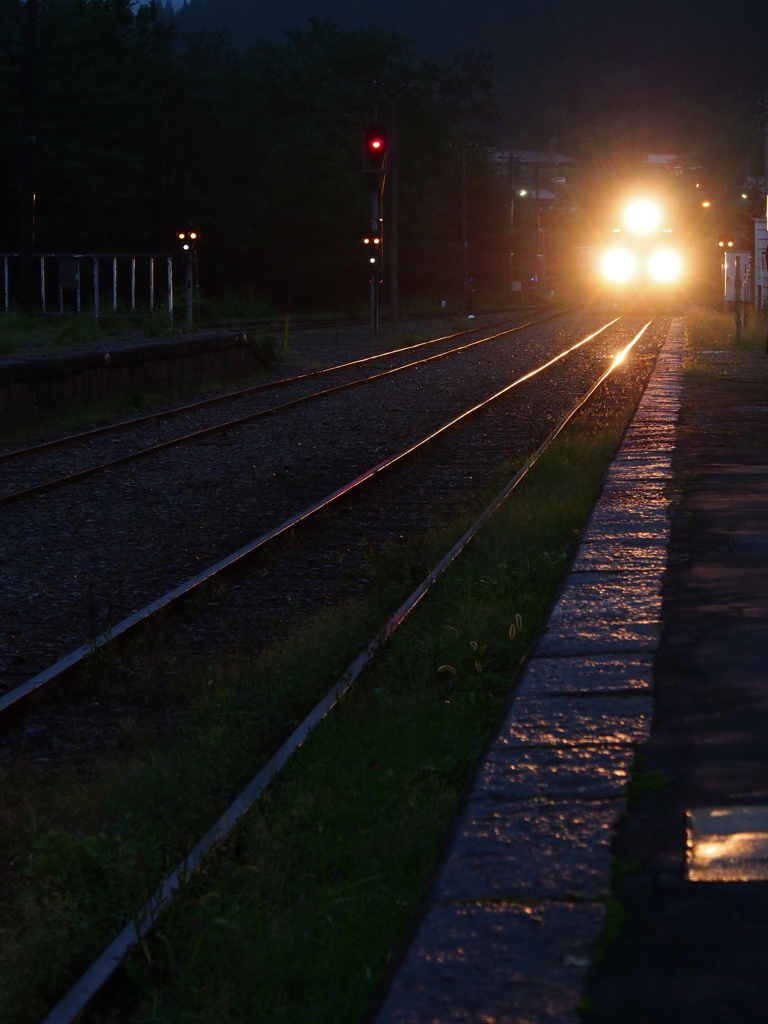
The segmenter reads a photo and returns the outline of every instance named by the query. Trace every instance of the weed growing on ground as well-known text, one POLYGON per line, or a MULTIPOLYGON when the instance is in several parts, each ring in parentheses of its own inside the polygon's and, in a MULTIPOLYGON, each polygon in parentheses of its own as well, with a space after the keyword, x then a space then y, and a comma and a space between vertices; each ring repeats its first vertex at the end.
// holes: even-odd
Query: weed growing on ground
POLYGON ((723 351, 764 349, 766 344, 767 315, 749 310, 750 314, 746 323, 742 325, 742 334, 741 343, 737 346, 734 314, 703 307, 694 307, 686 313, 685 318, 688 346, 695 351, 723 351))
POLYGON ((665 773, 658 771, 646 771, 635 768, 627 790, 628 803, 632 804, 637 802, 645 794, 661 793, 669 789, 672 780, 665 773))
MULTIPOLYGON (((391 340, 391 348, 402 348, 435 338, 437 335, 433 327, 417 330, 400 332, 393 336, 391 340)), ((454 327, 452 326, 446 329, 447 334, 453 333, 454 327)))
POLYGON ((32 331, 38 329, 40 325, 40 321, 31 315, 15 312, 8 311, 0 315, 0 334, 5 334, 20 331, 32 331))
POLYGON ((254 336, 253 340, 262 353, 266 361, 267 365, 271 365, 276 359, 282 343, 276 334, 267 332, 260 332, 254 336))
POLYGON ((72 315, 66 315, 56 323, 53 333, 55 343, 65 346, 83 343, 89 344, 97 342, 100 338, 100 331, 98 322, 92 314, 76 314, 72 315))
POLYGON ((199 305, 199 315, 203 323, 240 322, 251 320, 261 320, 273 318, 280 319, 282 314, 276 311, 270 302, 266 299, 248 291, 240 293, 230 290, 222 293, 215 298, 205 296, 201 297, 199 305))
POLYGON ((588 1020, 590 1015, 594 1010, 594 1002, 591 996, 587 995, 584 995, 577 1004, 575 1008, 576 1013, 583 1019, 588 1020))
POLYGON ((44 344, 48 340, 46 331, 38 318, 15 312, 5 312, 0 315, 0 355, 10 354, 26 346, 38 346, 44 344))
POLYGON ((130 332, 139 330, 142 322, 140 318, 129 319, 129 314, 121 315, 110 315, 99 318, 99 327, 102 334, 108 337, 123 335, 130 332))
POLYGON ((185 321, 185 313, 183 309, 176 310, 176 314, 173 318, 165 307, 155 306, 143 320, 143 328, 150 337, 166 337, 175 332, 180 332, 185 321))
POLYGON ((605 921, 603 933, 595 944, 593 951, 594 964, 599 964, 603 961, 610 945, 616 940, 629 919, 629 915, 618 897, 612 895, 605 898, 605 921))

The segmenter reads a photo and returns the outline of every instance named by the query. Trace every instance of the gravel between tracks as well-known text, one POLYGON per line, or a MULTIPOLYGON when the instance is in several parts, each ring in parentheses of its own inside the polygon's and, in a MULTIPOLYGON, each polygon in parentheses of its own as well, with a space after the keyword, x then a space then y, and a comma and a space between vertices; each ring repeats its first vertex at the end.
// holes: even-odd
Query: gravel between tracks
MULTIPOLYGON (((440 343, 327 375, 247 395, 213 406, 194 409, 179 415, 157 418, 114 433, 108 433, 65 447, 19 457, 0 464, 0 497, 97 466, 200 430, 332 387, 448 350, 475 340, 479 335, 473 334, 468 337, 440 343)), ((299 368, 299 373, 327 364, 334 365, 399 347, 397 337, 393 335, 388 346, 382 338, 372 347, 370 338, 347 339, 317 338, 292 354, 293 360, 310 364, 299 368), (314 358, 310 361, 306 350, 311 351, 314 358)), ((266 378, 253 382, 259 385, 278 383, 287 376, 288 381, 294 373, 293 369, 286 375, 283 366, 266 378)), ((0 451, 14 452, 19 448, 10 445, 0 451)), ((231 395, 242 389, 231 388, 223 393, 231 395)), ((194 395, 185 406, 199 399, 194 395)), ((483 328, 479 328, 480 333, 489 333, 483 328)))
MULTIPOLYGON (((573 314, 436 364, 320 401, 191 446, 175 449, 128 467, 4 509, 0 555, 0 620, 3 624, 0 677, 7 690, 95 634, 392 453, 611 319, 585 312, 573 314)), ((195 621, 173 624, 168 641, 203 655, 254 638, 258 644, 270 642, 287 612, 334 601, 366 585, 368 552, 427 526, 436 512, 472 501, 502 460, 521 456, 605 367, 605 360, 636 333, 643 321, 629 317, 538 380, 529 382, 419 457, 378 482, 309 532, 299 545, 283 545, 262 571, 252 572, 203 610, 195 621)), ((110 706, 110 680, 104 678, 102 701, 83 695, 35 714, 2 740, 3 753, 18 765, 88 761, 103 743, 112 745, 124 719, 143 715, 139 702, 110 706), (66 722, 78 718, 76 737, 66 722)), ((667 326, 659 320, 647 331, 630 363, 609 387, 607 400, 620 395, 631 377, 646 374, 667 326)))

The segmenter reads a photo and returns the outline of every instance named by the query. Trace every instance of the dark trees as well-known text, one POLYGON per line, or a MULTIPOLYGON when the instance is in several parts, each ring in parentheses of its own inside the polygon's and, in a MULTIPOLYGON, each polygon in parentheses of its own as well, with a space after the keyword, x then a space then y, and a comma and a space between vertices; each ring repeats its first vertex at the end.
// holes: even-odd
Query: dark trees
MULTIPOLYGON (((177 224, 193 221, 201 228, 200 265, 206 290, 248 290, 277 302, 334 308, 364 296, 366 271, 360 241, 368 218, 366 185, 360 170, 360 138, 374 106, 386 123, 391 97, 397 94, 401 161, 401 237, 404 292, 460 293, 462 285, 457 257, 461 228, 461 184, 454 138, 472 120, 493 118, 491 70, 485 58, 467 54, 446 65, 413 62, 397 34, 342 30, 330 22, 314 22, 279 43, 262 40, 245 53, 237 53, 219 33, 181 34, 158 1, 137 7, 128 0, 41 0, 38 138, 38 251, 169 251, 177 224)), ((0 251, 18 249, 24 4, 17 0, 0 0, 0 251)), ((470 167, 473 216, 494 223, 501 195, 485 159, 477 155, 470 167)))
MULTIPOLYGON (((38 250, 113 250, 117 248, 146 248, 152 234, 145 209, 156 184, 155 166, 162 149, 162 130, 159 117, 174 36, 153 5, 134 12, 130 0, 53 0, 40 5, 37 140, 38 250)), ((24 4, 2 0, 2 37, 11 42, 0 56, 0 75, 9 97, 0 116, 2 143, 2 249, 7 252, 17 246, 21 136, 21 66, 23 59, 24 4)))

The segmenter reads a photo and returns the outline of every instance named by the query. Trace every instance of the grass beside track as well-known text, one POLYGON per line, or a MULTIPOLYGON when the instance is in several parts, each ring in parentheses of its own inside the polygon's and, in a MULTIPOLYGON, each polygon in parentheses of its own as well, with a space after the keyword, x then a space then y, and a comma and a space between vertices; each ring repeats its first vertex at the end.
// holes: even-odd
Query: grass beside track
MULTIPOLYGON (((492 731, 515 671, 545 617, 568 554, 637 397, 634 391, 619 414, 598 399, 556 443, 522 486, 422 604, 375 666, 314 733, 227 845, 178 901, 141 954, 130 963, 119 1018, 169 1022, 275 1021, 335 1024, 357 1021, 414 909, 474 762, 492 731)), ((370 555, 374 584, 363 596, 297 625, 289 639, 261 653, 243 649, 200 666, 176 681, 188 709, 163 737, 132 735, 111 758, 85 773, 70 772, 44 782, 6 777, 0 783, 2 862, 9 866, 0 884, 0 1022, 23 1024, 39 1019, 196 839, 343 670, 397 605, 476 515, 475 509, 399 549, 370 555)), ((138 656, 132 668, 138 689, 154 687, 152 664, 138 656)))
POLYGON ((689 353, 743 350, 748 351, 765 350, 768 321, 764 313, 755 313, 752 309, 746 323, 742 325, 742 335, 740 344, 736 342, 735 318, 733 313, 726 313, 706 307, 694 307, 686 313, 687 348, 689 353))

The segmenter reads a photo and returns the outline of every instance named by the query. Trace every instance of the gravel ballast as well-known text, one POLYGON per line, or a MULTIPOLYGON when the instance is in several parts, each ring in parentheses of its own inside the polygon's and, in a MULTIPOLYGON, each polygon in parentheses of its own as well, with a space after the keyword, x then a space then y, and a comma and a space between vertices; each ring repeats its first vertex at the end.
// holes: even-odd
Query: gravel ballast
MULTIPOLYGON (((360 389, 345 392, 157 456, 4 509, 0 561, 0 613, 3 623, 0 677, 5 692, 105 628, 415 440, 608 321, 611 317, 579 312, 360 389)), ((366 586, 369 551, 428 527, 435 515, 471 503, 489 482, 501 461, 522 457, 606 366, 606 360, 631 339, 644 321, 628 317, 537 380, 531 381, 378 482, 305 534, 300 545, 284 545, 270 559, 268 571, 249 573, 192 622, 174 625, 176 641, 199 653, 234 646, 248 636, 261 645, 271 642, 284 614, 336 601, 366 586)), ((120 715, 140 713, 132 706, 118 708, 116 716, 101 704, 93 709, 92 743, 72 744, 53 712, 43 710, 2 741, 6 749, 39 764, 110 741, 120 715)), ((643 337, 629 366, 610 387, 619 395, 621 377, 646 376, 667 326, 660 320, 643 337)))

